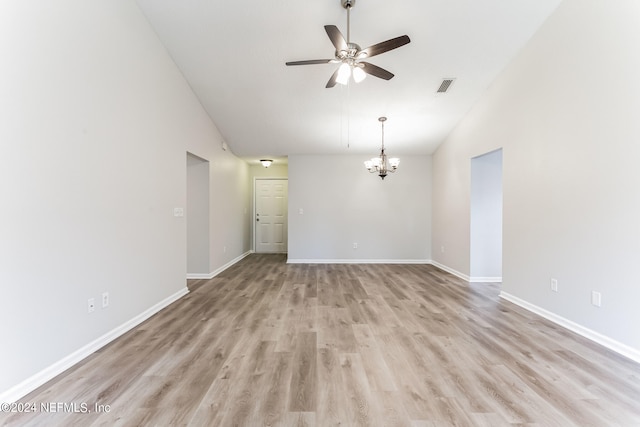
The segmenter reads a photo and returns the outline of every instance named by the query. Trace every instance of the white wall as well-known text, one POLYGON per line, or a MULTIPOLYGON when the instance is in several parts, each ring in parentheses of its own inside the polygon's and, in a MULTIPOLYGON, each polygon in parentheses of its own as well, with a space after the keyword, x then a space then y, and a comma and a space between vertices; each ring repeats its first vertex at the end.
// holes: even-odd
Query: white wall
POLYGON ((288 164, 277 164, 273 163, 269 168, 266 168, 261 165, 251 165, 249 168, 250 177, 253 179, 256 178, 266 177, 271 178, 288 178, 288 164))
POLYGON ((430 260, 431 190, 431 158, 427 156, 399 156, 401 161, 398 173, 390 174, 383 182, 377 175, 369 174, 362 163, 366 156, 348 155, 297 155, 289 157, 289 250, 288 257, 290 261, 313 260, 418 261, 430 260), (358 248, 353 250, 353 243, 358 243, 358 248), (303 214, 298 213, 303 208, 303 214))
MULTIPOLYGON (((0 397, 11 390, 152 307, 185 291, 186 259, 186 218, 173 217, 173 207, 186 207, 186 152, 219 151, 220 135, 134 3, 129 0, 85 0, 33 1, 6 0, 0 3, 0 49, 3 55, 0 70, 0 237, 0 324, 4 326, 0 356, 0 397), (98 305, 102 291, 110 292, 110 307, 87 314, 87 299, 94 296, 98 305)), ((248 201, 246 163, 224 152, 214 159, 212 191, 217 196, 213 235, 221 235, 231 249, 230 258, 248 249, 248 226, 241 213, 248 201)), ((224 264, 215 257, 212 266, 224 264)))
POLYGON ((445 254, 433 250, 437 261, 465 273, 469 273, 469 158, 503 146, 504 235, 503 256, 503 290, 510 295, 614 342, 640 359, 640 312, 637 307, 640 296, 637 272, 640 255, 640 167, 640 121, 636 118, 640 107, 640 53, 636 46, 640 36, 640 3, 632 0, 619 0, 613 3, 596 0, 565 0, 541 29, 434 155, 433 248, 447 245, 445 254), (602 292, 602 308, 590 305, 591 290, 602 292), (559 293, 550 292, 550 277, 559 279, 559 293))
POLYGON ((502 150, 497 150, 471 159, 470 218, 470 276, 472 281, 485 281, 500 282, 502 278, 502 150))

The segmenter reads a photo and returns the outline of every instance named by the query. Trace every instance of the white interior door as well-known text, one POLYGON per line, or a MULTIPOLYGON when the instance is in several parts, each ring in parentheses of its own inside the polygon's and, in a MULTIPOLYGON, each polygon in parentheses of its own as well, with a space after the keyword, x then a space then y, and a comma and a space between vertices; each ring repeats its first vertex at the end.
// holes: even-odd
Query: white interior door
POLYGON ((287 241, 288 237, 287 232, 288 206, 288 181, 285 179, 256 179, 255 202, 256 211, 255 214, 255 251, 259 253, 280 253, 287 252, 287 241))

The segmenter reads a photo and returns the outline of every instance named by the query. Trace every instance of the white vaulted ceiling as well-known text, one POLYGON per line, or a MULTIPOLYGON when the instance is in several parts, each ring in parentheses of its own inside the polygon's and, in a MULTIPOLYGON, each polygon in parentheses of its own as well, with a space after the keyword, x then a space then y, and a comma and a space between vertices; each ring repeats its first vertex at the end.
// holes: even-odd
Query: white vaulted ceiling
POLYGON ((346 37, 347 14, 340 0, 246 0, 242 1, 198 0, 136 0, 144 13, 234 153, 249 160, 265 156, 281 157, 293 154, 322 154, 375 153, 380 144, 379 116, 388 116, 385 126, 385 144, 394 155, 431 154, 502 70, 559 4, 561 0, 409 0, 394 2, 379 0, 357 0, 351 12, 351 41, 365 47, 404 34, 411 38, 410 44, 369 59, 373 63, 396 74, 389 82, 369 75, 362 83, 325 89, 325 85, 338 65, 332 64, 286 67, 285 61, 334 58, 334 49, 323 27, 328 24, 336 25, 346 37), (456 78, 446 94, 435 94, 443 78, 456 78))

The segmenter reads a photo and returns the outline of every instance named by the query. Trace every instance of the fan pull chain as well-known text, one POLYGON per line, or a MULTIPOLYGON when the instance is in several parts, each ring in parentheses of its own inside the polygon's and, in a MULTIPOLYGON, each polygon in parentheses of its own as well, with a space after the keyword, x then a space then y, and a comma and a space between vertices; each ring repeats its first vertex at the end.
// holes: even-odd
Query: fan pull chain
POLYGON ((351 86, 348 82, 346 86, 347 94, 347 148, 350 149, 350 97, 350 86, 351 86))
POLYGON ((340 119, 340 145, 344 144, 345 132, 346 134, 346 145, 349 150, 350 146, 350 86, 348 83, 345 88, 340 89, 341 93, 340 100, 340 112, 341 110, 340 119), (345 96, 344 91, 346 91, 346 101, 345 96))

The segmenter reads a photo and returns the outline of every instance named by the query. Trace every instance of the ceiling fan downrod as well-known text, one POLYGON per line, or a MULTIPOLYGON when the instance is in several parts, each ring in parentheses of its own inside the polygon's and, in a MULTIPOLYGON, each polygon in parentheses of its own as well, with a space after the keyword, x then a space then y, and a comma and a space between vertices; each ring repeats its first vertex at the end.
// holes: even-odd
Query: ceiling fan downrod
POLYGON ((346 40, 348 45, 350 42, 350 11, 353 6, 355 6, 355 0, 341 0, 342 5, 347 11, 347 38, 346 40))

